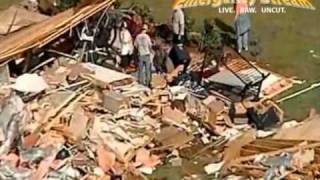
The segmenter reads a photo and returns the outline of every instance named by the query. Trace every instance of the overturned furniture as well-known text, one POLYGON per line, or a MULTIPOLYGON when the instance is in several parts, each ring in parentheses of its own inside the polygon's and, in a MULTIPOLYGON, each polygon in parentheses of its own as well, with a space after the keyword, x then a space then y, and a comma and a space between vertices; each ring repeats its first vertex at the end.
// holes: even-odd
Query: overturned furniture
POLYGON ((220 67, 220 71, 213 75, 208 78, 209 83, 217 84, 233 88, 233 92, 239 95, 243 98, 247 97, 252 96, 256 99, 258 99, 260 94, 263 83, 270 74, 264 72, 258 68, 252 63, 248 60, 243 57, 239 56, 233 57, 232 58, 230 54, 226 53, 221 61, 218 63, 220 67))

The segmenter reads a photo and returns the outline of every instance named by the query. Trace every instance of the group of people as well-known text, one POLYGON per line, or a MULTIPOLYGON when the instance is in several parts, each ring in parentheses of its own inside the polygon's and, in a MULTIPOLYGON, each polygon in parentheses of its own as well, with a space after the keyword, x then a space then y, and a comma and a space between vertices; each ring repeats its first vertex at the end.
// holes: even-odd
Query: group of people
MULTIPOLYGON (((151 38, 149 34, 150 28, 148 24, 143 24, 138 34, 132 34, 129 29, 127 22, 123 22, 120 28, 118 40, 119 41, 118 46, 120 56, 116 63, 125 71, 129 67, 135 56, 137 60, 138 82, 146 86, 150 86, 151 82, 153 68, 158 73, 167 73, 166 65, 166 61, 170 54, 173 54, 172 60, 174 67, 178 66, 180 62, 184 62, 186 61, 175 58, 174 53, 169 53, 170 49, 176 50, 177 46, 182 51, 184 50, 183 46, 185 41, 185 16, 183 10, 180 8, 174 8, 172 16, 172 43, 168 45, 160 40, 156 40, 151 38)), ((183 58, 188 59, 185 55, 183 58)), ((117 32, 110 32, 115 34, 117 32)))
MULTIPOLYGON (((250 18, 248 12, 249 3, 248 1, 250 0, 235 0, 235 27, 237 43, 237 49, 240 54, 243 50, 248 51, 249 49, 249 34, 251 27, 250 18)), ((184 32, 186 31, 180 31, 185 28, 184 16, 183 12, 179 6, 179 1, 175 1, 174 7, 175 6, 173 18, 173 30, 174 32, 173 41, 177 42, 185 40, 184 39, 184 32)))
POLYGON ((137 56, 138 74, 138 82, 144 85, 149 86, 151 81, 152 66, 153 48, 153 44, 151 39, 148 33, 148 25, 146 24, 143 25, 139 34, 134 38, 133 37, 129 30, 126 21, 121 26, 119 36, 119 47, 120 59, 117 59, 117 64, 125 71, 130 65, 135 55, 137 56))
MULTIPOLYGON (((149 28, 147 24, 143 24, 141 30, 138 34, 133 36, 128 29, 128 25, 124 22, 121 27, 119 40, 120 42, 120 59, 117 63, 124 69, 129 66, 134 54, 137 56, 138 82, 146 86, 150 86, 152 75, 152 67, 155 67, 155 70, 160 73, 166 73, 166 69, 165 65, 166 57, 170 57, 172 61, 175 68, 176 67, 182 64, 184 65, 184 72, 190 62, 190 57, 183 47, 186 39, 185 32, 186 32, 185 21, 185 15, 181 7, 175 4, 173 7, 172 16, 172 43, 170 44, 171 50, 167 51, 163 49, 163 43, 155 43, 148 33, 149 28)), ((248 36, 250 29, 250 20, 246 10, 248 7, 247 0, 237 0, 235 6, 235 25, 237 40, 237 49, 240 54, 243 50, 248 51, 248 36)))

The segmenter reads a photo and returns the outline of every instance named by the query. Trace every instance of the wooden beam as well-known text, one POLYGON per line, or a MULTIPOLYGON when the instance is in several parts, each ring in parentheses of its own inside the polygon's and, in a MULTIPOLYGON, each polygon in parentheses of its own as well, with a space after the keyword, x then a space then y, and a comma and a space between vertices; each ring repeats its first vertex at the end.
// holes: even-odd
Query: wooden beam
POLYGON ((103 10, 110 7, 115 0, 107 0, 103 1, 99 0, 99 2, 90 4, 79 9, 73 8, 59 14, 51 18, 46 21, 36 24, 24 30, 20 31, 13 35, 3 40, 0 44, 0 63, 6 62, 12 57, 22 53, 30 49, 36 48, 40 48, 48 44, 76 26, 90 17, 103 10))
POLYGON ((241 149, 240 151, 240 155, 243 156, 248 156, 259 153, 260 152, 258 152, 254 150, 245 149, 241 149))
MULTIPOLYGON (((320 143, 318 141, 317 143, 313 143, 305 145, 291 147, 289 148, 280 149, 278 150, 265 153, 261 153, 258 155, 274 156, 280 154, 284 152, 293 152, 297 151, 301 149, 306 149, 320 147, 320 143)), ((248 156, 244 157, 241 157, 235 160, 234 161, 232 164, 235 163, 239 163, 252 160, 256 158, 257 154, 248 156)))
POLYGON ((242 169, 254 169, 263 170, 267 170, 267 168, 254 165, 249 165, 237 164, 233 164, 232 168, 233 167, 234 167, 242 169))
POLYGON ((249 144, 246 145, 242 148, 244 149, 255 150, 267 152, 265 151, 274 151, 280 149, 278 148, 267 146, 267 144, 265 145, 249 144))

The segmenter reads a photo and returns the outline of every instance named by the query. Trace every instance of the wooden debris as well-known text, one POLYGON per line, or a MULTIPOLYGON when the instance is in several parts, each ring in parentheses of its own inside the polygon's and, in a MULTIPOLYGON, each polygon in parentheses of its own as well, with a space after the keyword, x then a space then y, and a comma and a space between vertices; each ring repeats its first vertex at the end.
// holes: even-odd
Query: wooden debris
POLYGON ((82 139, 84 136, 87 130, 87 126, 89 121, 89 119, 86 114, 82 107, 78 106, 73 109, 73 115, 68 127, 67 126, 67 131, 72 135, 71 137, 73 142, 76 142, 82 139))
POLYGON ((36 23, 38 23, 48 19, 48 16, 43 15, 39 13, 29 11, 21 7, 14 5, 7 9, 0 12, 0 20, 1 24, 0 29, 0 35, 6 35, 17 31, 23 28, 27 27, 36 23))
POLYGON ((283 128, 279 130, 273 138, 276 139, 283 139, 302 140, 313 140, 318 141, 320 137, 319 133, 320 123, 320 116, 318 115, 315 116, 310 118, 309 118, 302 122, 304 123, 295 127, 289 128, 283 128))
POLYGON ((52 155, 46 158, 47 159, 42 160, 36 172, 33 174, 32 179, 35 180, 41 180, 45 178, 46 177, 49 170, 55 158, 55 155, 52 155))
POLYGON ((231 161, 229 165, 230 170, 237 174, 240 174, 245 172, 249 175, 258 178, 263 177, 264 173, 254 174, 253 175, 251 171, 257 170, 268 173, 271 173, 272 168, 279 168, 284 165, 291 169, 290 171, 289 169, 284 173, 282 172, 279 177, 283 178, 287 176, 293 175, 297 170, 304 171, 308 169, 314 161, 318 162, 320 159, 316 158, 317 156, 319 146, 320 148, 319 142, 312 142, 293 140, 285 140, 263 139, 259 139, 246 145, 241 148, 241 155, 243 156, 231 161), (261 161, 264 161, 264 158, 271 159, 269 162, 271 167, 262 166, 261 161), (290 161, 286 161, 283 157, 287 154, 292 154, 288 156, 290 161))
MULTIPOLYGON (((191 82, 169 88, 167 81, 171 82, 183 72, 184 66, 179 66, 166 75, 153 75, 151 88, 139 85, 133 76, 95 64, 78 62, 78 56, 50 49, 45 51, 62 57, 51 57, 30 70, 43 78, 49 86, 44 91, 25 100, 28 105, 25 109, 30 109, 30 121, 26 127, 21 127, 21 134, 14 138, 19 144, 9 148, 9 153, 0 158, 0 164, 10 163, 14 168, 23 168, 32 173, 31 179, 48 179, 52 178, 63 179, 67 177, 71 179, 124 179, 129 175, 143 179, 149 179, 144 174, 151 175, 162 162, 166 165, 171 162, 173 166, 190 169, 189 164, 200 166, 201 171, 214 176, 229 171, 233 174, 238 174, 248 178, 260 178, 273 169, 263 163, 263 157, 283 161, 283 157, 293 156, 292 167, 278 176, 282 178, 291 177, 298 172, 303 174, 320 172, 320 145, 315 131, 306 131, 312 126, 318 126, 314 119, 292 130, 286 129, 284 135, 278 135, 280 139, 256 139, 257 132, 247 124, 250 122, 230 116, 232 99, 212 90, 208 92, 202 89, 207 87, 191 82), (285 136, 290 136, 289 140, 284 140, 285 136)), ((66 11, 8 37, 0 43, 0 62, 5 63, 15 56, 20 55, 22 60, 25 52, 45 47, 60 36, 73 29, 82 22, 95 15, 105 14, 115 0, 94 0, 66 11)), ((235 114, 247 117, 247 109, 253 107, 263 113, 273 107, 282 122, 284 112, 273 102, 268 99, 255 103, 244 101, 235 104, 235 114)), ((233 60, 225 63, 237 72, 254 68, 237 57, 233 60)), ((279 81, 280 85, 264 90, 270 97, 290 87, 290 82, 279 81)), ((199 70, 199 65, 203 59, 203 53, 197 52, 191 56, 200 62, 191 62, 191 70, 199 70)), ((5 90, 0 89, 0 102, 6 94, 5 90)), ((196 173, 188 171, 186 177, 196 173)), ((3 71, 0 70, 0 84, 3 71)), ((196 175, 193 179, 202 179, 196 175)), ((111 11, 118 16, 118 11, 111 11)), ((105 21, 102 15, 100 21, 105 21)), ((0 103, 0 113, 3 107, 0 103)), ((84 28, 89 24, 83 23, 84 28)))
POLYGON ((224 162, 227 164, 234 160, 235 159, 240 157, 241 148, 246 145, 250 143, 255 140, 256 136, 256 131, 254 130, 250 130, 246 132, 239 137, 227 143, 224 152, 224 162))
POLYGON ((120 109, 124 109, 128 107, 129 105, 129 103, 128 98, 119 93, 117 93, 113 91, 104 91, 103 94, 103 104, 104 108, 105 108, 110 111, 114 113, 117 113, 120 109))
POLYGON ((176 109, 173 109, 169 106, 162 108, 163 120, 164 121, 170 124, 175 125, 179 127, 183 127, 181 125, 188 120, 188 117, 182 112, 176 109))
POLYGON ((97 150, 97 155, 98 163, 101 169, 105 172, 107 172, 112 169, 115 164, 116 158, 115 154, 111 152, 106 150, 103 146, 100 145, 97 150))
POLYGON ((85 74, 89 77, 92 78, 97 81, 101 83, 104 83, 115 87, 120 86, 128 85, 133 83, 134 81, 132 76, 122 73, 109 69, 93 64, 89 63, 86 63, 82 65, 94 73, 92 74, 85 74))
POLYGON ((73 8, 59 14, 41 23, 36 24, 9 37, 3 40, 0 44, 0 61, 1 63, 5 62, 8 58, 19 54, 25 52, 30 49, 43 47, 71 29, 88 18, 102 10, 110 7, 110 5, 115 1, 111 0, 107 1, 96 1, 95 0, 93 4, 89 4, 83 7, 76 11, 76 8, 73 8), (40 28, 43 31, 39 31, 40 28))
POLYGON ((40 139, 40 135, 35 133, 31 133, 33 134, 30 134, 24 137, 23 140, 23 147, 24 149, 28 149, 36 145, 39 139, 40 139))
MULTIPOLYGON (((282 148, 276 147, 272 147, 273 146, 279 146, 283 145, 281 140, 270 140, 268 145, 267 147, 266 145, 262 146, 262 148, 264 151, 265 152, 261 152, 257 149, 253 150, 251 154, 251 155, 238 158, 235 160, 233 161, 239 163, 239 162, 243 162, 253 160, 255 157, 256 159, 257 154, 269 156, 277 155, 285 152, 289 152, 287 153, 294 152, 300 150, 314 148, 316 148, 320 146, 320 143, 317 142, 313 143, 308 143, 304 145, 300 145, 298 144, 302 142, 300 141, 290 142, 290 140, 288 144, 287 142, 288 141, 283 140, 284 143, 287 143, 284 148, 283 146, 282 148), (271 145, 270 143, 274 143, 272 145, 271 147, 270 146, 271 145)), ((254 148, 259 148, 259 145, 253 145, 254 148)), ((242 150, 246 151, 246 146, 244 146, 242 150)))
POLYGON ((157 166, 157 165, 161 163, 161 162, 159 157, 155 155, 151 155, 149 151, 143 148, 142 148, 137 151, 135 161, 135 165, 138 166, 152 167, 152 168, 157 166))
MULTIPOLYGON (((158 134, 155 138, 155 140, 159 142, 161 145, 161 149, 165 148, 163 149, 174 148, 172 149, 178 148, 183 145, 192 140, 193 140, 194 137, 190 134, 187 133, 182 130, 178 130, 177 128, 170 126, 161 130, 160 134, 158 134)), ((158 147, 157 149, 159 149, 158 147)))
POLYGON ((151 84, 152 88, 158 89, 162 89, 166 87, 167 83, 165 77, 162 75, 156 74, 152 76, 152 79, 151 84))

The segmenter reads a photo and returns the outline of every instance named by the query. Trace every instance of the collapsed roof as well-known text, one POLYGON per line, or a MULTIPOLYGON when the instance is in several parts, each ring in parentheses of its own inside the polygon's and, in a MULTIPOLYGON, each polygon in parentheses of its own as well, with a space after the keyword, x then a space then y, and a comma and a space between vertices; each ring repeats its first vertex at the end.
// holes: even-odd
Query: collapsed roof
POLYGON ((7 34, 15 32, 22 29, 23 28, 43 21, 48 19, 48 17, 39 13, 29 11, 21 7, 17 6, 11 6, 11 7, 5 10, 0 12, 0 35, 7 35, 7 34))
POLYGON ((97 13, 109 8, 115 0, 106 0, 104 1, 100 0, 96 0, 84 5, 72 8, 68 10, 58 14, 42 22, 33 25, 16 33, 9 36, 2 40, 0 44, 0 64, 5 63, 15 56, 34 48, 40 48, 46 45, 55 40, 62 35, 79 24, 97 13))

